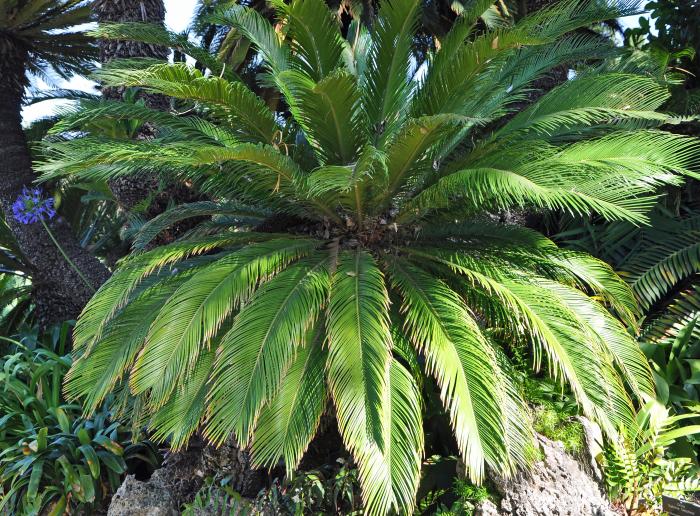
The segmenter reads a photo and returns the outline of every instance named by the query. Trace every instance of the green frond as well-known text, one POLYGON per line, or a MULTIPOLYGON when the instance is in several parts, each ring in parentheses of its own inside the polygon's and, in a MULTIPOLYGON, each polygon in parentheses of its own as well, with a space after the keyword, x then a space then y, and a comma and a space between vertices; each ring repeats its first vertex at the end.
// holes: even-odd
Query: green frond
POLYGON ((308 331, 305 341, 298 346, 294 357, 280 382, 279 390, 261 411, 254 431, 251 448, 254 462, 261 467, 274 467, 283 456, 286 469, 290 472, 296 469, 303 455, 316 432, 322 413, 326 407, 328 395, 326 389, 324 372, 327 358, 327 351, 324 346, 325 334, 323 324, 319 322, 313 329, 308 331))
POLYGON ((531 133, 538 135, 555 136, 559 132, 574 131, 581 127, 632 120, 649 121, 659 125, 670 117, 656 111, 670 96, 669 90, 653 78, 626 74, 610 74, 604 75, 592 73, 564 83, 543 96, 534 104, 516 115, 502 128, 495 133, 494 138, 503 138, 509 135, 516 138, 521 138, 531 133))
MULTIPOLYGON (((187 281, 164 303, 158 316, 152 324, 142 349, 131 372, 129 382, 132 392, 139 394, 150 391, 150 404, 157 409, 164 404, 177 384, 180 377, 193 369, 202 350, 210 347, 212 338, 217 334, 223 322, 236 310, 248 300, 260 283, 272 276, 292 262, 312 252, 319 242, 305 239, 275 239, 267 242, 249 245, 222 258, 197 273, 187 281)), ((222 347, 228 345, 229 341, 223 338, 222 347)), ((232 331, 240 330, 237 323, 232 331)), ((251 335, 250 345, 256 344, 251 335)), ((225 350, 219 359, 227 355, 225 350)), ((245 309, 240 313, 248 314, 245 309)))
POLYGON ((534 460, 533 451, 536 447, 536 436, 531 420, 530 409, 520 393, 521 386, 516 383, 517 373, 505 354, 497 345, 493 344, 498 365, 503 373, 499 378, 503 392, 504 433, 503 438, 508 458, 510 462, 509 467, 514 471, 529 467, 534 460))
MULTIPOLYGON (((82 398, 86 413, 90 414, 99 408, 109 394, 127 373, 133 364, 153 321, 159 313, 163 303, 190 277, 193 271, 185 275, 175 276, 146 289, 134 298, 119 314, 119 319, 105 325, 98 346, 87 347, 83 345, 75 350, 73 364, 66 376, 64 391, 69 400, 82 398)), ((85 319, 81 319, 81 325, 75 339, 83 342, 85 319)))
POLYGON ((305 137, 309 140, 315 151, 321 164, 334 164, 343 165, 351 162, 366 138, 367 131, 361 119, 358 107, 359 93, 355 77, 346 71, 339 70, 325 76, 318 83, 296 71, 288 71, 278 74, 276 80, 282 90, 296 120, 304 130, 305 137))
POLYGON ((341 62, 344 47, 337 20, 322 0, 295 0, 288 4, 280 0, 272 2, 286 21, 287 36, 292 51, 290 64, 293 68, 302 72, 314 81, 320 81, 338 67, 341 62))
POLYGON ((546 358, 550 373, 568 383, 586 414, 599 420, 607 430, 614 433, 621 421, 628 421, 631 408, 629 399, 614 386, 622 384, 611 365, 612 351, 607 350, 596 329, 606 330, 606 337, 615 337, 618 342, 609 345, 614 346, 619 360, 627 360, 624 364, 627 373, 634 372, 638 375, 632 382, 641 389, 648 387, 644 374, 644 363, 634 362, 636 345, 621 324, 610 317, 602 327, 599 319, 605 308, 599 307, 601 312, 580 315, 576 312, 591 303, 587 297, 571 288, 537 276, 527 269, 517 270, 517 263, 493 261, 484 257, 470 257, 464 253, 419 253, 411 251, 421 262, 440 264, 469 279, 474 287, 461 286, 472 307, 487 318, 493 327, 503 327, 515 338, 528 340, 533 346, 536 368, 540 367, 542 357, 546 358))
POLYGON ((420 13, 420 0, 387 0, 380 3, 378 16, 370 29, 372 34, 366 70, 362 78, 363 101, 370 125, 375 133, 375 139, 381 139, 386 135, 391 135, 400 125, 407 113, 406 102, 411 94, 412 86, 409 80, 409 59, 413 37, 420 13))
POLYGON ((318 253, 290 267, 262 286, 258 292, 243 307, 235 318, 232 327, 222 339, 212 378, 212 386, 208 400, 210 412, 205 432, 209 439, 221 444, 232 432, 242 445, 246 445, 252 436, 255 423, 264 404, 271 400, 280 387, 283 376, 298 347, 302 346, 307 330, 315 321, 327 298, 329 286, 328 257, 327 253, 318 253))
POLYGON ((5 41, 0 51, 4 56, 5 52, 15 52, 11 47, 17 46, 27 53, 28 60, 25 65, 26 69, 17 70, 18 77, 24 78, 25 71, 49 79, 49 75, 58 76, 65 79, 76 73, 83 74, 88 72, 99 55, 99 49, 94 39, 81 30, 80 26, 92 22, 92 6, 87 0, 43 0, 29 1, 3 0, 0 4, 0 30, 4 35, 5 41))
MULTIPOLYGON (((384 423, 386 408, 383 403, 388 387, 391 344, 388 316, 388 296, 381 271, 377 268, 374 258, 364 250, 341 252, 332 280, 327 315, 328 356, 327 375, 330 391, 336 410, 340 432, 346 445, 358 464, 361 484, 366 502, 375 504, 366 497, 378 487, 385 488, 390 485, 388 467, 384 462, 383 455, 390 443, 384 442, 384 423)), ((388 507, 392 500, 384 500, 388 507)))
POLYGON ((700 228, 690 228, 679 225, 676 230, 654 235, 653 239, 644 249, 640 249, 619 266, 624 272, 625 278, 631 286, 639 302, 644 309, 648 309, 666 296, 682 281, 700 272, 700 228))
MULTIPOLYGON (((691 286, 678 294, 660 314, 645 323, 640 337, 656 346, 659 343, 669 342, 678 337, 681 331, 689 325, 691 321, 700 316, 700 286, 691 286)), ((700 325, 695 324, 692 331, 692 335, 694 339, 700 338, 700 325)))
POLYGON ((184 63, 152 65, 144 69, 118 68, 118 62, 96 74, 99 79, 108 85, 121 86, 140 87, 152 92, 191 102, 208 110, 234 130, 240 140, 257 142, 272 143, 280 129, 274 114, 260 98, 240 82, 230 81, 218 76, 205 76, 199 70, 184 63))
POLYGON ((208 381, 212 372, 215 355, 215 350, 205 350, 201 354, 193 370, 189 374, 183 375, 172 395, 167 402, 153 417, 149 423, 149 429, 153 432, 152 437, 155 441, 169 441, 170 449, 179 450, 185 446, 192 435, 200 426, 207 408, 206 397, 209 387, 208 381))
POLYGON ((424 442, 420 392, 410 372, 396 359, 392 359, 390 364, 388 388, 384 400, 384 441, 386 447, 383 454, 389 469, 391 493, 383 486, 375 485, 363 492, 367 505, 368 513, 385 514, 384 508, 389 493, 393 499, 392 506, 397 513, 408 513, 413 509, 419 481, 424 450, 424 442))
MULTIPOLYGON (((554 376, 562 378, 571 388, 584 413, 600 423, 605 431, 614 435, 618 427, 629 425, 633 417, 632 403, 626 393, 619 377, 614 370, 599 335, 595 331, 591 313, 582 314, 587 298, 576 291, 540 278, 536 283, 507 282, 506 286, 521 302, 525 310, 523 315, 527 317, 532 328, 531 334, 538 356, 544 354, 554 376)), ((624 339, 625 330, 620 326, 614 335, 620 339, 624 339)))
POLYGON ((134 238, 132 246, 134 250, 143 251, 160 234, 164 231, 182 221, 190 218, 207 217, 223 217, 229 223, 233 220, 242 224, 249 223, 260 223, 269 215, 267 211, 233 202, 198 201, 175 206, 149 220, 139 228, 134 238))
POLYGON ((290 55, 289 48, 282 43, 282 35, 255 9, 238 5, 228 5, 221 8, 208 19, 213 23, 235 28, 252 43, 259 52, 270 72, 275 75, 289 68, 290 55))
POLYGON ((407 207, 407 210, 454 205, 454 198, 461 198, 472 212, 479 212, 489 206, 494 209, 530 206, 548 209, 562 209, 578 215, 596 212, 609 220, 626 220, 638 223, 647 221, 647 215, 655 201, 654 192, 659 185, 679 183, 676 173, 695 174, 698 143, 693 138, 655 131, 617 132, 605 137, 558 147, 541 142, 536 151, 532 151, 532 143, 516 145, 508 149, 490 150, 487 155, 475 159, 469 168, 445 176, 418 194, 407 207))
POLYGON ((180 34, 172 32, 159 25, 154 24, 130 22, 120 23, 100 23, 98 27, 88 33, 97 39, 124 41, 134 41, 171 48, 193 58, 211 71, 213 75, 224 77, 231 80, 236 80, 235 74, 228 69, 205 49, 189 40, 186 34, 180 34))
POLYGON ((450 114, 444 115, 428 116, 409 120, 388 146, 386 150, 386 185, 380 185, 376 201, 377 209, 384 209, 386 204, 392 200, 397 191, 401 189, 410 190, 421 184, 421 180, 432 171, 433 159, 436 154, 431 152, 438 142, 462 123, 464 119, 450 114))
POLYGON ((653 398, 655 394, 654 380, 647 360, 637 343, 619 321, 610 315, 608 311, 593 299, 588 298, 582 293, 571 289, 566 293, 573 302, 568 303, 598 336, 602 345, 612 359, 613 364, 621 371, 621 379, 628 383, 637 397, 641 400, 653 398))
POLYGON ((503 393, 498 379, 501 375, 493 351, 461 298, 443 282, 420 269, 402 260, 395 260, 390 265, 391 285, 400 293, 403 300, 401 311, 404 318, 404 330, 412 342, 425 356, 427 370, 437 379, 441 398, 448 411, 461 453, 471 479, 480 483, 485 473, 485 463, 500 470, 509 463, 502 438, 504 434, 503 393))
POLYGON ((275 234, 260 234, 232 233, 225 235, 220 235, 175 243, 126 259, 122 264, 102 286, 84 308, 73 332, 74 349, 79 350, 85 347, 90 347, 101 339, 104 328, 121 308, 129 302, 131 295, 138 286, 148 276, 193 256, 202 255, 219 248, 258 241, 263 241, 275 238, 275 234))
POLYGON ((583 253, 558 251, 560 252, 548 254, 548 259, 571 272, 581 283, 583 287, 592 290, 595 295, 600 297, 602 302, 612 308, 628 326, 635 328, 637 324, 638 305, 631 287, 617 274, 613 271, 612 267, 603 261, 583 253))
POLYGON ((59 135, 68 131, 79 130, 94 127, 106 127, 107 137, 120 137, 116 132, 108 134, 114 121, 132 121, 138 126, 147 121, 157 127, 162 133, 169 134, 171 139, 184 139, 196 144, 215 145, 220 142, 224 144, 234 144, 238 139, 236 134, 206 120, 195 116, 178 116, 172 113, 151 109, 140 103, 133 104, 122 102, 103 100, 82 100, 79 105, 62 111, 60 121, 51 128, 49 135, 59 135))

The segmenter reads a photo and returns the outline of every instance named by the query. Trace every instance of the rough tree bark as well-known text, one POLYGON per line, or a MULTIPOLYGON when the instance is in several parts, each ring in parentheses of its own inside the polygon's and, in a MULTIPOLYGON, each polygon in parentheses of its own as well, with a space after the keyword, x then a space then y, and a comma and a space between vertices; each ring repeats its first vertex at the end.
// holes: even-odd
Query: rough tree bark
MULTIPOLYGON (((16 221, 12 215, 12 204, 25 187, 31 187, 36 177, 33 172, 31 156, 21 123, 21 108, 26 80, 27 51, 17 47, 13 57, 9 57, 9 52, 0 62, 0 134, 3 140, 0 146, 0 206, 22 252, 30 263, 37 317, 40 324, 44 325, 76 318, 93 293, 64 259, 41 224, 23 225, 16 221)), ((64 250, 96 289, 110 276, 108 270, 93 256, 80 246, 66 221, 57 216, 50 224, 51 229, 64 250)), ((12 41, 4 43, 9 47, 12 41)))
MULTIPOLYGON (((93 7, 99 23, 115 23, 136 22, 163 25, 165 13, 163 0, 97 0, 93 7)), ((159 183, 157 177, 144 174, 137 176, 119 178, 110 181, 109 186, 119 205, 129 211, 158 190, 159 183)), ((166 61, 169 51, 163 47, 134 41, 100 40, 100 60, 104 65, 115 59, 126 58, 151 58, 166 61)), ((147 106, 156 109, 167 109, 168 101, 164 96, 152 94, 142 94, 147 106)), ((124 88, 102 87, 102 97, 111 100, 121 100, 124 92, 124 88)), ((145 128, 142 132, 148 133, 149 129, 145 128)), ((148 137, 147 133, 141 137, 148 137)))

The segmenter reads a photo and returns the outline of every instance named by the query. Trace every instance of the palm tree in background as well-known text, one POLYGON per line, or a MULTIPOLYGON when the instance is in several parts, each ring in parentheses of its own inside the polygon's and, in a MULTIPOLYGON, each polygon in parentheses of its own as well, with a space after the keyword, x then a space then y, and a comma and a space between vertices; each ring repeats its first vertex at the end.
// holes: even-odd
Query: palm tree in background
MULTIPOLYGON (((92 293, 61 255, 40 224, 26 225, 19 223, 12 215, 12 205, 25 187, 31 186, 35 178, 32 168, 31 157, 21 122, 22 101, 31 74, 42 77, 53 74, 66 77, 73 73, 82 73, 97 56, 97 48, 90 37, 73 29, 77 25, 90 21, 91 10, 89 3, 77 0, 0 0, 0 135, 0 206, 22 253, 29 260, 32 271, 34 295, 38 318, 43 323, 61 321, 76 317, 92 293)), ((60 219, 53 221, 52 230, 66 253, 93 285, 98 286, 108 277, 108 271, 90 253, 80 247, 67 224, 60 219)))
POLYGON ((487 466, 507 475, 532 460, 533 432, 507 357, 511 345, 530 345, 536 370, 542 368, 570 387, 582 409, 610 434, 634 424, 634 398, 655 395, 648 363, 624 325, 637 326, 637 305, 630 289, 606 264, 583 253, 562 250, 536 231, 501 222, 500 214, 510 209, 563 210, 575 215, 595 213, 607 219, 645 223, 658 186, 682 183, 681 174, 696 174, 699 148, 695 139, 658 130, 670 118, 657 110, 669 96, 665 83, 610 66, 579 73, 515 115, 533 84, 551 69, 569 63, 617 56, 618 49, 597 37, 576 32, 581 27, 634 12, 633 6, 569 0, 509 25, 486 31, 476 20, 492 3, 486 0, 464 10, 418 76, 412 59, 420 0, 382 2, 371 29, 361 25, 346 38, 322 0, 297 0, 275 3, 276 24, 249 8, 231 5, 214 16, 215 24, 232 27, 250 41, 265 70, 258 81, 284 99, 285 110, 278 112, 209 56, 211 75, 182 63, 136 68, 115 63, 99 77, 111 87, 138 87, 177 99, 179 111, 161 112, 139 104, 87 102, 54 131, 72 131, 106 120, 148 120, 158 131, 153 140, 124 141, 91 134, 48 145, 49 160, 41 166, 45 179, 93 180, 127 176, 145 171, 197 185, 211 200, 176 207, 145 224, 135 242, 135 251, 87 305, 75 328, 75 362, 65 387, 69 396, 83 399, 89 412, 114 393, 115 409, 147 422, 155 437, 180 449, 197 429, 216 444, 233 435, 242 446, 250 446, 256 465, 270 467, 282 460, 290 471, 297 467, 330 401, 344 442, 356 462, 368 514, 411 511, 423 456, 422 391, 433 377, 471 480, 482 481, 487 466), (172 225, 195 216, 202 224, 175 242, 146 252, 152 239, 172 225))

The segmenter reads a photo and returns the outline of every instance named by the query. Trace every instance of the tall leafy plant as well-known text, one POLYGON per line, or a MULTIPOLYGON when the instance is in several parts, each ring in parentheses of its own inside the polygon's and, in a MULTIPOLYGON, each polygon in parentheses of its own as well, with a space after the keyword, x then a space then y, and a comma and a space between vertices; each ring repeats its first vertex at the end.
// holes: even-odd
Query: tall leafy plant
POLYGON ((634 11, 626 5, 569 1, 492 31, 477 31, 476 19, 491 4, 487 0, 464 12, 424 68, 414 70, 410 56, 420 12, 418 0, 385 0, 371 28, 359 27, 352 43, 343 39, 335 19, 320 0, 296 0, 288 4, 274 1, 279 22, 274 26, 253 10, 236 5, 219 12, 212 21, 233 27, 250 41, 266 69, 260 81, 284 100, 274 112, 242 83, 180 64, 136 68, 114 64, 99 75, 108 85, 139 87, 177 99, 180 111, 168 113, 124 103, 87 104, 59 127, 66 131, 109 118, 149 120, 159 132, 154 140, 124 142, 87 134, 51 145, 44 178, 66 175, 79 180, 112 178, 145 170, 197 184, 212 200, 174 208, 143 226, 134 250, 85 309, 75 328, 75 360, 65 390, 92 411, 113 391, 119 400, 133 399, 156 436, 180 448, 199 427, 211 441, 221 442, 233 434, 240 444, 251 446, 256 465, 271 466, 283 458, 289 470, 298 465, 330 400, 344 441, 357 463, 364 504, 371 515, 412 509, 424 447, 418 378, 422 371, 434 377, 471 480, 481 481, 487 464, 505 474, 528 462, 533 433, 500 344, 518 342, 532 346, 535 364, 569 385, 582 409, 613 436, 620 427, 635 425, 632 395, 653 396, 653 381, 646 360, 624 325, 635 325, 637 304, 628 286, 606 264, 583 253, 562 250, 536 231, 500 222, 499 212, 513 208, 562 209, 578 215, 594 212, 608 219, 644 223, 657 186, 678 183, 696 167, 697 141, 658 130, 667 117, 656 110, 669 95, 665 87, 651 78, 609 69, 579 74, 519 113, 533 83, 554 67, 593 56, 602 59, 617 52, 597 37, 570 33, 577 28, 634 11), (171 224, 195 215, 205 221, 175 243, 145 251, 153 237, 171 224))

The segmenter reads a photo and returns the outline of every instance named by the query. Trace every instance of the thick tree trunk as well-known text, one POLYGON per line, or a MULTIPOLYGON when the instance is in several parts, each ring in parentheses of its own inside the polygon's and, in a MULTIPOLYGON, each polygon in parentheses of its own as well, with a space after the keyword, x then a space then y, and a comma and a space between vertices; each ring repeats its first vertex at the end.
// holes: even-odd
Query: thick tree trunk
MULTIPOLYGON (((37 314, 40 324, 46 324, 76 318, 93 293, 64 259, 41 223, 23 225, 13 218, 12 205, 25 186, 30 187, 36 178, 32 170, 31 157, 21 122, 21 104, 25 83, 26 52, 18 49, 14 59, 5 57, 0 63, 0 134, 2 138, 0 145, 0 206, 22 252, 30 262, 37 314)), ((110 276, 108 270, 93 256, 81 247, 65 220, 59 217, 50 222, 51 229, 63 249, 96 289, 110 276)))
MULTIPOLYGON (((163 25, 165 13, 163 0, 97 0, 93 6, 99 23, 113 23, 136 22, 163 25)), ((159 183, 156 177, 149 175, 118 178, 109 182, 110 188, 120 206, 127 210, 132 209, 147 198, 158 189, 159 183)), ((132 41, 99 40, 101 63, 108 63, 114 59, 127 58, 152 58, 166 61, 169 51, 163 47, 132 41)), ((164 110, 168 108, 168 99, 161 95, 153 94, 142 94, 148 107, 164 110)), ((112 100, 120 100, 124 92, 123 88, 105 87, 101 91, 104 98, 112 100)), ((151 132, 146 127, 144 133, 151 132)))
MULTIPOLYGON (((150 173, 142 175, 118 178, 110 181, 109 186, 119 205, 127 210, 131 210, 158 191, 156 196, 152 198, 145 214, 148 219, 165 211, 171 199, 175 199, 177 203, 190 202, 201 199, 192 189, 181 184, 171 184, 161 190, 158 178, 150 173)), ((135 22, 164 25, 165 10, 163 0, 97 0, 94 6, 98 21, 102 23, 114 23, 135 22)), ((108 63, 114 59, 127 58, 151 58, 165 61, 168 56, 168 49, 160 46, 131 41, 100 40, 100 54, 102 63, 108 63)), ((167 110, 169 106, 169 99, 162 95, 141 93, 146 105, 154 109, 167 110)), ((123 88, 110 88, 106 87, 101 90, 104 97, 113 100, 120 100, 123 95, 123 88)), ((153 128, 146 125, 142 129, 139 138, 151 138, 153 133, 153 128)))
MULTIPOLYGON (((97 0, 93 6, 99 23, 115 23, 132 22, 149 23, 159 25, 164 25, 165 10, 163 0, 97 0)), ((166 60, 168 54, 167 48, 133 41, 123 41, 101 40, 100 45, 101 62, 106 63, 118 58, 150 58, 166 60)))

